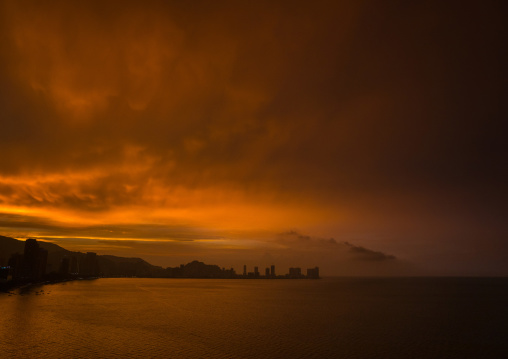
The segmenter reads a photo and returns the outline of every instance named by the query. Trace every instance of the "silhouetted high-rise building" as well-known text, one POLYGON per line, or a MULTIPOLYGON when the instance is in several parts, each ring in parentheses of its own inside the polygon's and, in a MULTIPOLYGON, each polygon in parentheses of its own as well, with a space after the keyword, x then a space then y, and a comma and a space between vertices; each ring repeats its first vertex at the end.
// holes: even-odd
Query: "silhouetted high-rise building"
POLYGON ((59 272, 61 275, 66 276, 69 274, 70 268, 70 260, 68 256, 64 256, 61 261, 60 265, 59 272))
POLYGON ((82 272, 80 274, 87 276, 91 276, 95 277, 99 275, 99 269, 97 257, 96 253, 92 252, 87 252, 84 260, 82 272))
POLYGON ((248 266, 244 265, 243 270, 243 276, 247 276, 247 267, 248 266))
POLYGON ((301 278, 302 276, 301 272, 301 268, 295 267, 297 268, 289 268, 289 277, 292 278, 301 278))
POLYGON ((314 279, 319 279, 319 267, 314 267, 316 268, 311 268, 307 269, 307 278, 314 279))
POLYGON ((275 277, 276 276, 275 273, 275 265, 271 265, 270 269, 270 273, 271 277, 275 277))
POLYGON ((46 272, 47 262, 48 255, 48 251, 42 248, 40 248, 39 251, 39 261, 38 265, 39 269, 38 270, 38 274, 37 279, 39 279, 45 276, 46 272))
POLYGON ((235 270, 232 268, 228 269, 223 269, 222 272, 223 272, 222 275, 223 278, 235 278, 236 276, 235 270))
POLYGON ((259 271, 257 266, 255 266, 254 269, 254 277, 257 277, 255 278, 259 277, 259 271))
POLYGON ((28 279, 37 280, 42 278, 45 274, 46 269, 48 252, 40 247, 36 239, 30 238, 25 241, 24 253, 21 257, 20 263, 17 263, 20 270, 15 269, 16 277, 22 277, 28 279))
POLYGON ((7 281, 9 274, 9 267, 7 266, 2 266, 4 265, 0 266, 0 283, 5 282, 7 281))
POLYGON ((79 265, 78 260, 76 256, 72 256, 70 260, 70 268, 69 270, 71 274, 76 275, 79 273, 79 265))
POLYGON ((14 253, 10 258, 8 262, 8 264, 10 272, 9 274, 13 279, 17 279, 22 277, 24 268, 23 267, 23 255, 22 255, 18 253, 14 253))
POLYGON ((265 270, 265 277, 268 278, 270 277, 270 268, 267 267, 265 270))
POLYGON ((38 274, 39 266, 39 245, 35 239, 30 238, 25 241, 23 260, 23 277, 33 279, 37 278, 38 274))

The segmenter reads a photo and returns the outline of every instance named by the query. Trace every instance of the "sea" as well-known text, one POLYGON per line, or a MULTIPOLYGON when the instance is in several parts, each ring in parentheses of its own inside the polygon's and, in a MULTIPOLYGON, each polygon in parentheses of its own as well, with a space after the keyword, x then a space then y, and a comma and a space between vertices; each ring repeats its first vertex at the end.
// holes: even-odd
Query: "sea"
POLYGON ((102 278, 20 288, 0 294, 0 358, 405 358, 508 358, 508 278, 325 278, 317 280, 178 279, 102 278))

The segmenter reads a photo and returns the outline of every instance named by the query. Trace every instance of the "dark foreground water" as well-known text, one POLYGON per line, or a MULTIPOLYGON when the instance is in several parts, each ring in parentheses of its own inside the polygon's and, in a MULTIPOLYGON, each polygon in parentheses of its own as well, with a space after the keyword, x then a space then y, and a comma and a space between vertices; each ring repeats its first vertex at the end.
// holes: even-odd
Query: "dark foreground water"
POLYGON ((508 279, 419 278, 415 279, 333 279, 311 280, 218 280, 178 279, 102 279, 91 281, 78 281, 13 291, 16 295, 0 294, 0 358, 462 358, 508 358, 508 279))

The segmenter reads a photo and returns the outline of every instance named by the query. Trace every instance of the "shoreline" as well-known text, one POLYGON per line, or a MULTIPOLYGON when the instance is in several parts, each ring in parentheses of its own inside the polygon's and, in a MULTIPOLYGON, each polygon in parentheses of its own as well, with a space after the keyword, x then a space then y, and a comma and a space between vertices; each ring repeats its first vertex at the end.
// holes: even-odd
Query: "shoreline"
POLYGON ((18 289, 28 288, 33 286, 44 285, 49 285, 67 282, 81 280, 88 280, 99 279, 99 277, 78 277, 76 278, 49 279, 36 281, 26 280, 12 280, 4 283, 0 283, 0 292, 6 293, 10 293, 11 290, 18 289))
POLYGON ((314 280, 322 278, 310 278, 304 277, 294 278, 281 276, 277 277, 255 277, 241 276, 225 278, 223 277, 151 277, 125 276, 105 276, 103 277, 86 277, 64 278, 54 279, 56 278, 35 281, 31 280, 11 280, 0 284, 0 292, 7 293, 11 290, 16 289, 38 285, 48 285, 61 283, 82 280, 92 280, 104 278, 129 278, 152 279, 210 279, 247 280, 314 280))

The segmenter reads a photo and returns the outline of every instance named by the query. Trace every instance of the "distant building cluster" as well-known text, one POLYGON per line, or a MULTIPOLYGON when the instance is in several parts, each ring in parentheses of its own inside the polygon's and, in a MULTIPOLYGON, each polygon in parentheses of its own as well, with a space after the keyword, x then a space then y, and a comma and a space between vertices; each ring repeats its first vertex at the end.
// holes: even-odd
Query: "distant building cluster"
POLYGON ((40 247, 36 239, 31 238, 26 240, 23 254, 15 253, 6 261, 0 258, 0 283, 8 282, 23 283, 51 280, 64 280, 76 278, 92 278, 101 276, 114 277, 147 277, 170 278, 212 278, 235 279, 319 279, 319 267, 309 268, 304 275, 300 267, 289 268, 289 273, 278 275, 274 264, 265 268, 264 272, 260 272, 259 267, 255 266, 252 271, 248 271, 244 264, 242 274, 237 274, 233 268, 227 269, 197 261, 174 267, 163 268, 153 266, 139 258, 125 258, 110 256, 98 256, 94 252, 81 253, 62 250, 57 252, 53 251, 48 255, 48 251, 40 247))
POLYGON ((8 262, 9 276, 15 279, 20 279, 39 280, 46 275, 46 267, 48 256, 48 252, 44 249, 40 248, 38 242, 34 239, 31 238, 26 240, 23 254, 15 253, 17 254, 12 255, 8 262))
POLYGON ((222 268, 216 265, 208 265, 198 261, 193 261, 193 262, 177 267, 170 267, 166 268, 163 277, 170 278, 213 278, 236 279, 319 279, 319 269, 318 267, 307 269, 307 275, 302 274, 301 268, 290 268, 288 274, 280 275, 276 275, 275 265, 265 268, 264 274, 260 273, 258 265, 254 267, 252 272, 248 272, 246 264, 243 267, 243 274, 237 274, 233 268, 228 269, 222 268))
POLYGON ((80 258, 76 256, 72 256, 70 257, 66 255, 62 258, 60 266, 58 273, 64 276, 71 275, 78 276, 93 277, 97 277, 100 275, 100 271, 97 257, 96 253, 92 252, 87 252, 85 256, 80 258))
POLYGON ((2 264, 2 266, 0 266, 0 284, 4 283, 8 281, 9 273, 9 267, 2 264))
MULTIPOLYGON (((25 241, 24 251, 23 254, 16 253, 12 255, 8 261, 7 266, 0 267, 0 280, 6 281, 7 280, 38 281, 45 278, 48 259, 48 251, 40 247, 36 239, 30 238, 25 241)), ((70 257, 66 255, 62 258, 57 275, 61 277, 67 277, 71 275, 87 277, 98 277, 100 272, 96 253, 89 252, 83 257, 79 258, 75 256, 70 257)))
POLYGON ((162 277, 169 278, 214 278, 231 279, 236 277, 236 274, 233 268, 229 269, 221 268, 216 265, 211 265, 198 261, 192 261, 192 262, 185 264, 180 265, 179 267, 169 267, 165 269, 162 277))
POLYGON ((302 274, 301 268, 297 267, 293 268, 289 268, 289 273, 282 275, 276 275, 274 264, 270 267, 265 268, 265 274, 261 275, 257 266, 255 266, 253 272, 247 272, 247 267, 248 266, 244 265, 243 270, 243 275, 239 278, 246 278, 250 279, 254 278, 273 279, 319 279, 319 267, 309 268, 306 275, 302 274))

